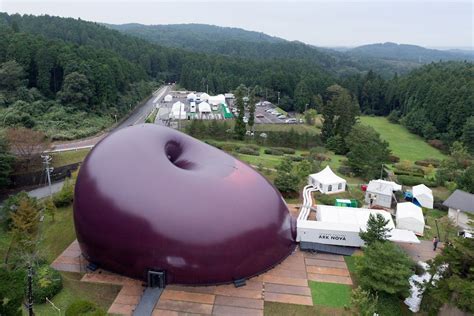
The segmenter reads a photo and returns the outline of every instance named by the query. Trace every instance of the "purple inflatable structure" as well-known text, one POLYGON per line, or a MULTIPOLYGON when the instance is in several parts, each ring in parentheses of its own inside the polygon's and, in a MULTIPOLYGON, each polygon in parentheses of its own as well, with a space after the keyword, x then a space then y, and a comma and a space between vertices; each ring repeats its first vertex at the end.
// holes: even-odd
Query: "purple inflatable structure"
POLYGON ((84 256, 91 262, 102 268, 134 278, 146 280, 149 271, 165 271, 166 283, 185 284, 206 284, 227 283, 259 274, 271 268, 289 255, 295 247, 295 227, 286 205, 278 191, 262 176, 246 164, 215 148, 175 130, 150 124, 145 124, 122 129, 106 137, 92 150, 81 167, 75 189, 74 218, 77 237, 84 256))

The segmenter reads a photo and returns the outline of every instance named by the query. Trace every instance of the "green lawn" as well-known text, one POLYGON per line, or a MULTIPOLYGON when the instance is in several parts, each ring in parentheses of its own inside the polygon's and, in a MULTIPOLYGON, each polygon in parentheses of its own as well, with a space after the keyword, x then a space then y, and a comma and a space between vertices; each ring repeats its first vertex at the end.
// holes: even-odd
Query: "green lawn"
POLYGON ((349 285, 329 283, 321 282, 309 281, 309 285, 311 290, 314 305, 320 305, 330 307, 338 307, 342 308, 345 306, 349 306, 350 302, 351 291, 351 287, 349 285))
POLYGON ((255 124, 253 129, 257 132, 262 131, 290 131, 292 128, 295 132, 299 133, 302 133, 307 132, 311 134, 315 135, 320 133, 320 131, 317 127, 304 124, 255 124))
POLYGON ((57 167, 66 165, 79 162, 82 162, 90 151, 90 149, 84 149, 75 151, 70 151, 55 153, 51 154, 52 158, 52 163, 53 167, 57 167))
POLYGON ((361 123, 367 125, 372 126, 379 134, 380 132, 382 138, 388 142, 393 154, 397 156, 402 160, 408 160, 414 162, 414 161, 429 158, 444 159, 446 156, 436 149, 432 147, 421 137, 411 133, 402 125, 390 123, 385 117, 376 117, 362 116, 360 119, 361 123))

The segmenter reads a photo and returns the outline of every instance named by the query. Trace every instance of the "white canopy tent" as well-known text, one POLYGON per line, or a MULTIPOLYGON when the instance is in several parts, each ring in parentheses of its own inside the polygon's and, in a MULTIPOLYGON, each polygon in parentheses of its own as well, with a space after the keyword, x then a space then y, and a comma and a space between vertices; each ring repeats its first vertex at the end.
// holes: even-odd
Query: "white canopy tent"
POLYGON ((421 206, 429 209, 433 209, 433 204, 434 200, 432 192, 432 190, 425 185, 423 184, 419 184, 421 185, 413 186, 412 190, 413 198, 417 200, 420 205, 421 206))
POLYGON ((196 100, 197 97, 196 94, 192 93, 190 93, 187 95, 187 99, 188 101, 192 101, 196 100))
POLYGON ((409 202, 397 203, 396 220, 397 228, 402 229, 413 231, 416 235, 423 235, 425 223, 423 213, 421 208, 413 203, 409 202))
POLYGON ((211 109, 210 104, 204 101, 205 102, 202 102, 198 104, 198 108, 200 113, 211 113, 211 109))
POLYGON ((220 94, 216 96, 209 96, 208 99, 208 103, 212 105, 217 105, 225 103, 225 96, 222 94, 220 94))
POLYGON ((173 98, 172 95, 169 94, 165 96, 164 99, 165 102, 171 102, 173 98))
POLYGON ((172 105, 171 114, 170 116, 175 119, 186 119, 186 111, 184 110, 185 108, 185 104, 179 101, 177 102, 176 102, 172 105))
POLYGON ((370 183, 372 182, 377 183, 386 184, 384 185, 390 186, 392 187, 392 191, 400 191, 402 190, 402 186, 392 181, 388 181, 380 179, 376 179, 378 180, 371 180, 370 183))
POLYGON ((206 93, 201 93, 200 96, 200 100, 203 101, 208 101, 210 96, 206 93))
POLYGON ((345 191, 346 185, 346 180, 338 176, 333 172, 329 166, 326 166, 323 170, 315 174, 309 175, 308 180, 308 184, 311 185, 322 193, 328 194, 329 193, 336 193, 345 191))

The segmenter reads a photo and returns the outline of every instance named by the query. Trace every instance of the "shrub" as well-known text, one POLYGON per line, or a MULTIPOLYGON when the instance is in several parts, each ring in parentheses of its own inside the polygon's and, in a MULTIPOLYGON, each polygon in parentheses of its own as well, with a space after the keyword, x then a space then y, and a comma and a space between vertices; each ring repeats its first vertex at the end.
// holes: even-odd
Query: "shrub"
POLYGON ((440 160, 432 158, 427 158, 429 159, 419 160, 415 161, 415 165, 426 167, 427 167, 430 165, 437 168, 438 167, 439 167, 441 163, 440 160))
POLYGON ((377 313, 380 315, 387 316, 396 316, 403 315, 400 304, 401 304, 400 300, 395 295, 391 295, 383 293, 380 293, 378 299, 377 309, 377 313))
POLYGON ((260 155, 260 152, 251 147, 243 147, 238 149, 237 148, 237 152, 241 154, 244 154, 258 156, 260 155))
POLYGON ((71 179, 66 179, 63 186, 60 191, 53 196, 53 201, 56 207, 63 207, 68 206, 73 202, 74 194, 74 186, 71 179))
POLYGON ((260 150, 260 146, 253 144, 247 144, 246 147, 249 148, 253 149, 254 151, 258 151, 260 150))
POLYGON ((33 283, 33 299, 36 304, 40 304, 46 302, 46 298, 50 299, 60 292, 62 288, 62 279, 60 273, 48 265, 42 265, 37 268, 34 278, 33 283))
POLYGON ((394 155, 390 155, 389 157, 389 161, 393 163, 397 163, 400 162, 400 158, 399 157, 394 155))
POLYGON ((284 153, 282 151, 272 148, 268 148, 270 149, 266 149, 265 148, 264 153, 270 155, 282 156, 284 153))
POLYGON ((231 143, 225 143, 221 145, 220 148, 221 149, 227 152, 237 151, 240 147, 241 146, 231 143))
POLYGON ((330 161, 331 159, 330 157, 326 155, 321 153, 318 153, 314 155, 314 159, 320 161, 330 161))
POLYGON ((412 186, 420 184, 423 184, 429 187, 434 187, 436 186, 436 182, 431 180, 428 180, 422 177, 407 175, 397 175, 397 178, 400 183, 407 186, 412 186))
POLYGON ((387 118, 392 123, 399 123, 400 118, 401 116, 401 112, 397 110, 392 110, 394 111, 391 111, 387 118))
POLYGON ((303 161, 303 157, 298 156, 294 156, 288 155, 287 157, 291 159, 291 160, 295 162, 299 162, 303 161))
POLYGON ((95 304, 91 302, 83 300, 79 300, 81 301, 76 301, 74 302, 66 309, 65 316, 105 316, 106 314, 107 313, 95 304))
POLYGON ((295 154, 295 149, 283 147, 275 147, 277 148, 272 148, 272 149, 280 151, 284 153, 285 154, 295 154))
POLYGON ((24 296, 24 290, 26 285, 25 280, 26 275, 24 270, 19 269, 11 271, 1 268, 0 269, 0 315, 10 315, 14 316, 18 315, 22 315, 21 308, 22 301, 24 296))
POLYGON ((442 151, 447 151, 448 147, 445 145, 443 141, 436 139, 433 139, 428 141, 428 143, 433 147, 438 149, 442 151))
POLYGON ((332 196, 323 194, 316 196, 316 200, 317 200, 319 204, 326 205, 334 205, 335 203, 336 198, 332 196))

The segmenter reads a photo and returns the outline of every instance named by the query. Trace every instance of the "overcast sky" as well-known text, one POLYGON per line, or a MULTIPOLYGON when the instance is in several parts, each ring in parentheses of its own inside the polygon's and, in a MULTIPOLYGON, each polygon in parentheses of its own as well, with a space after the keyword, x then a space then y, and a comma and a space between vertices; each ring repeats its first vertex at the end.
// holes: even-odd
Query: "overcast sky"
POLYGON ((11 13, 45 14, 78 18, 91 21, 119 24, 135 22, 145 24, 201 23, 237 27, 261 32, 291 40, 297 40, 320 46, 351 46, 379 42, 392 42, 414 44, 430 47, 452 47, 473 48, 474 10, 472 0, 446 1, 431 1, 409 0, 388 1, 382 0, 350 1, 327 0, 323 1, 248 1, 199 1, 195 0, 181 1, 140 0, 134 1, 88 0, 84 1, 70 0, 45 1, 35 0, 0 0, 0 11, 11 13))

